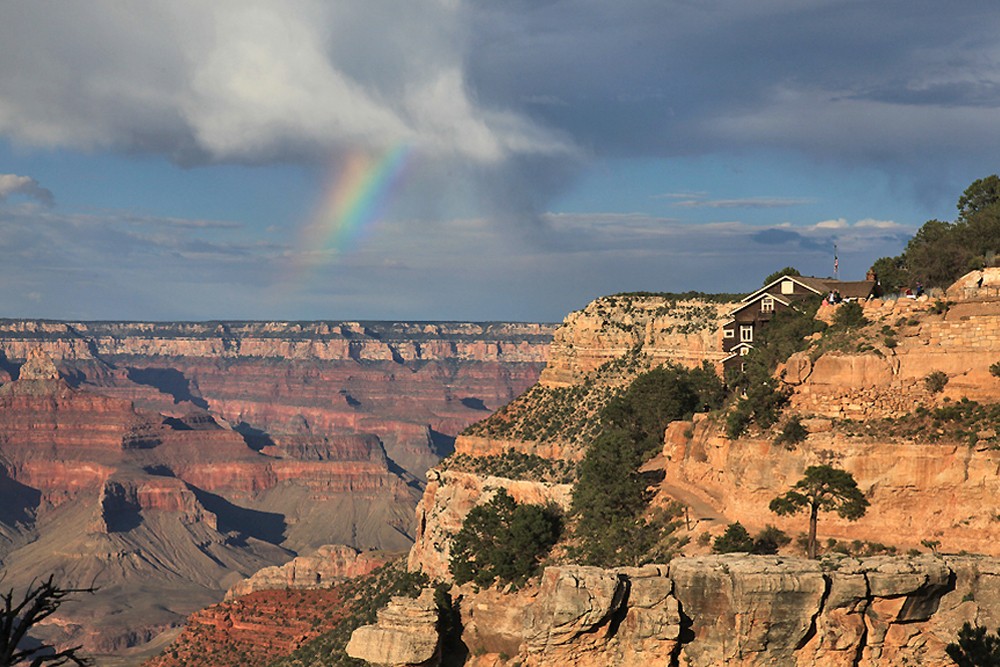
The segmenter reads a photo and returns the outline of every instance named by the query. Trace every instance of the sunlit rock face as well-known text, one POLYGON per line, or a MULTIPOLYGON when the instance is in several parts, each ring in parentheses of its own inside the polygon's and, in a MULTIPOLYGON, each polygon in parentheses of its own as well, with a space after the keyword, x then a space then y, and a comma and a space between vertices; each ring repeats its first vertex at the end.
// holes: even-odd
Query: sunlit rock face
MULTIPOLYGON (((490 665, 503 656, 529 666, 568 665, 579 667, 641 667, 652 664, 679 664, 693 667, 789 665, 837 666, 920 665, 950 665, 944 647, 954 641, 963 623, 972 620, 991 628, 997 625, 1000 561, 982 557, 910 557, 839 558, 821 562, 770 556, 728 555, 674 559, 670 564, 612 569, 578 566, 547 567, 539 582, 517 591, 455 589, 462 617, 463 638, 471 665, 490 665)), ((411 636, 393 632, 393 620, 380 618, 379 624, 354 633, 355 656, 384 658, 383 664, 403 665, 402 654, 411 636), (373 637, 379 640, 370 654, 364 650, 373 637)), ((434 637, 424 634, 421 641, 430 646, 434 637)))

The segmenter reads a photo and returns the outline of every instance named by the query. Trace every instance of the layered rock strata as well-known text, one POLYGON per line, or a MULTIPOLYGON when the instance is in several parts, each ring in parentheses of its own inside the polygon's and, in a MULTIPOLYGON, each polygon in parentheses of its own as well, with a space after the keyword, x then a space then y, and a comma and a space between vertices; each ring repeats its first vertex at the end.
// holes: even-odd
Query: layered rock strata
MULTIPOLYGON (((528 666, 573 665, 577 667, 634 666, 677 663, 691 667, 789 665, 872 667, 883 665, 952 665, 944 650, 967 621, 994 628, 1000 620, 1000 561, 980 557, 832 559, 820 562, 778 557, 729 555, 676 559, 669 564, 610 570, 581 566, 547 567, 539 586, 512 594, 464 591, 459 600, 464 631, 462 638, 471 655, 468 665, 493 665, 500 654, 528 666)), ((383 636, 392 646, 381 646, 378 656, 383 664, 410 664, 393 650, 411 638, 383 636)), ((430 645, 432 635, 425 635, 420 642, 430 645)), ((360 646, 365 635, 354 634, 360 646)))
POLYGON ((325 589, 344 580, 367 574, 390 561, 392 556, 384 552, 364 552, 342 545, 324 545, 308 556, 299 556, 280 566, 267 567, 262 569, 230 588, 224 599, 230 600, 259 591, 292 589, 299 590, 325 589))
POLYGON ((671 362, 694 367, 705 361, 716 363, 724 357, 721 345, 721 327, 735 304, 713 302, 696 299, 678 299, 663 295, 618 295, 597 299, 581 310, 571 313, 554 332, 547 365, 540 378, 540 383, 547 387, 565 387, 579 383, 589 374, 607 362, 620 359, 638 347, 656 363, 671 362))
POLYGON ((832 513, 820 515, 820 537, 888 543, 903 548, 920 548, 922 540, 939 542, 942 550, 949 552, 967 551, 1000 557, 1000 523, 991 509, 1000 490, 1000 452, 986 445, 922 443, 884 443, 873 437, 847 437, 831 428, 830 421, 814 420, 808 425, 819 430, 793 448, 773 442, 773 437, 730 439, 722 435, 720 426, 707 419, 696 422, 676 422, 668 428, 663 453, 664 484, 690 489, 729 521, 739 521, 752 530, 771 523, 794 535, 806 531, 805 516, 780 517, 767 510, 770 500, 788 490, 810 465, 829 464, 850 472, 871 504, 865 516, 851 523, 832 513))
POLYGON ((19 362, 39 350, 50 356, 73 386, 83 386, 174 417, 204 409, 225 420, 263 447, 273 435, 328 435, 346 432, 367 432, 379 437, 393 462, 418 477, 450 449, 455 433, 512 399, 535 381, 545 359, 553 325, 522 323, 399 323, 373 322, 67 323, 0 319, 0 368, 16 377, 19 362))

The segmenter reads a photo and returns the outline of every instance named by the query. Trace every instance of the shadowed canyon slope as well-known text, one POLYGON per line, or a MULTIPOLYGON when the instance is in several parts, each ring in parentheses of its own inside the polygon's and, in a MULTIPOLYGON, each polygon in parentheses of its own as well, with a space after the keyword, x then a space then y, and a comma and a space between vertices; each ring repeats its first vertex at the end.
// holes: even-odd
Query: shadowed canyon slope
POLYGON ((0 564, 8 574, 5 584, 22 586, 35 575, 53 572, 67 585, 98 585, 101 591, 70 606, 45 632, 85 643, 91 651, 111 652, 145 641, 193 611, 213 602, 242 577, 331 543, 402 552, 412 543, 414 512, 425 469, 450 450, 456 433, 532 385, 541 369, 552 327, 531 324, 333 323, 67 323, 5 320, 0 323, 0 564))

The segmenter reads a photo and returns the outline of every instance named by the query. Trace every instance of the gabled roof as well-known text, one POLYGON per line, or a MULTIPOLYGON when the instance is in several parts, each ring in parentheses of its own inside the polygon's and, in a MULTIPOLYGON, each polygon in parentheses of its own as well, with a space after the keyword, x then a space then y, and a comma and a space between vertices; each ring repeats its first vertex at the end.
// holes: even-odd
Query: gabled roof
POLYGON ((745 342, 741 342, 730 349, 730 354, 722 359, 720 363, 724 363, 735 357, 743 356, 739 354, 739 349, 746 348, 753 349, 753 345, 749 343, 745 342))
MULTIPOLYGON (((875 282, 871 280, 855 281, 841 281, 828 278, 821 278, 809 276, 782 276, 742 299, 745 303, 753 301, 784 280, 791 280, 819 295, 825 295, 833 290, 838 290, 843 298, 866 298, 870 296, 875 286, 875 282)), ((772 294, 776 299, 778 295, 772 294)), ((790 305, 784 301, 785 305, 790 305)))
POLYGON ((743 302, 748 302, 754 300, 760 295, 766 292, 784 280, 791 280, 808 289, 820 295, 826 293, 828 289, 826 280, 818 278, 806 276, 790 276, 786 275, 778 278, 742 299, 743 302))
MULTIPOLYGON (((770 297, 782 304, 789 307, 791 306, 791 301, 780 295, 763 292, 759 292, 757 297, 751 300, 744 299, 742 304, 733 309, 729 314, 731 318, 740 311, 748 307, 753 305, 758 301, 766 297, 770 297)), ((727 323, 722 326, 726 326, 727 323)))

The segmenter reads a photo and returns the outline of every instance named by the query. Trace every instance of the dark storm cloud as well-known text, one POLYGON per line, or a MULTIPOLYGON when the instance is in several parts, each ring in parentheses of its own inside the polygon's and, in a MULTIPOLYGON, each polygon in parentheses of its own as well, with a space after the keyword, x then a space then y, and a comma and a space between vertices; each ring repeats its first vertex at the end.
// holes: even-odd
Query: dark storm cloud
POLYGON ((139 6, 94 2, 6 4, 0 15, 0 131, 15 140, 50 146, 108 146, 128 151, 163 152, 180 161, 318 161, 345 147, 411 142, 442 158, 491 163, 533 155, 592 156, 667 156, 766 146, 849 160, 913 161, 916 145, 937 152, 995 154, 1000 140, 996 132, 1000 53, 995 34, 1000 8, 984 2, 917 3, 897 1, 862 3, 845 0, 664 2, 659 0, 473 3, 439 1, 346 3, 295 2, 149 2, 139 6))
POLYGON ((996 152, 1000 139, 985 130, 997 122, 999 46, 994 36, 1000 9, 984 2, 929 3, 891 2, 731 2, 552 2, 511 9, 508 4, 491 4, 475 13, 476 49, 471 55, 470 74, 486 100, 503 101, 568 132, 580 145, 604 155, 679 155, 751 147, 792 149, 829 158, 910 161, 913 147, 927 145, 929 125, 934 125, 934 152, 954 155, 956 145, 981 156, 996 152), (559 104, 539 104, 535 100, 558 100, 559 104))

